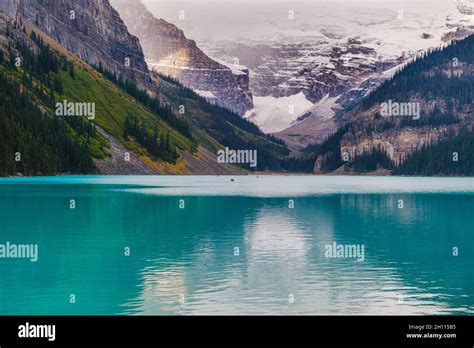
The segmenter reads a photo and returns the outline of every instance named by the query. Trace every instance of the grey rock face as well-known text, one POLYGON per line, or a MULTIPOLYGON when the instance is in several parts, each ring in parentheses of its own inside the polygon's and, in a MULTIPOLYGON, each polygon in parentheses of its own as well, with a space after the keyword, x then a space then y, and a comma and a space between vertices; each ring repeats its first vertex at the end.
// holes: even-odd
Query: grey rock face
POLYGON ((132 153, 119 142, 104 130, 98 126, 96 126, 99 132, 106 137, 110 145, 109 152, 109 156, 101 159, 94 159, 94 163, 101 174, 114 175, 146 175, 159 174, 159 173, 149 168, 136 154, 132 153), (124 153, 128 152, 131 158, 127 161, 124 160, 124 153))
POLYGON ((130 34, 117 12, 110 4, 108 0, 51 0, 47 1, 35 0, 1 0, 0 9, 19 21, 28 21, 50 36, 67 49, 88 63, 97 66, 101 65, 105 68, 129 79, 134 79, 142 89, 149 84, 149 73, 140 44, 137 38, 130 34))
POLYGON ((249 89, 249 83, 248 70, 237 67, 229 67, 208 57, 202 50, 197 47, 195 41, 186 38, 182 30, 162 19, 155 18, 141 1, 111 0, 112 4, 120 14, 132 34, 138 37, 143 48, 147 62, 151 70, 176 79, 184 85, 195 90, 211 102, 229 109, 241 115, 253 107, 252 95, 249 89))
POLYGON ((21 0, 2 0, 0 3, 0 10, 1 10, 6 14, 11 17, 14 18, 16 14, 18 5, 20 1, 21 0))

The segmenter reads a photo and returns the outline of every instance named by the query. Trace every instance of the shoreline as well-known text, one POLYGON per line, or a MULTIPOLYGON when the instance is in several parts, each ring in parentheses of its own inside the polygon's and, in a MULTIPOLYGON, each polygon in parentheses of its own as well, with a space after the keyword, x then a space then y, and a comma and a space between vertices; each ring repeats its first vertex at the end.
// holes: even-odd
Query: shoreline
POLYGON ((323 174, 307 173, 296 173, 274 172, 254 172, 256 173, 238 174, 233 175, 229 174, 147 174, 97 174, 92 173, 88 174, 77 174, 63 173, 52 175, 34 175, 30 176, 24 175, 0 176, 0 180, 14 178, 18 179, 23 178, 38 178, 71 177, 101 177, 120 177, 178 177, 237 177, 249 177, 253 176, 258 177, 369 177, 392 178, 461 178, 465 179, 474 178, 474 176, 460 176, 432 175, 428 176, 416 175, 383 175, 372 173, 327 173, 323 174))

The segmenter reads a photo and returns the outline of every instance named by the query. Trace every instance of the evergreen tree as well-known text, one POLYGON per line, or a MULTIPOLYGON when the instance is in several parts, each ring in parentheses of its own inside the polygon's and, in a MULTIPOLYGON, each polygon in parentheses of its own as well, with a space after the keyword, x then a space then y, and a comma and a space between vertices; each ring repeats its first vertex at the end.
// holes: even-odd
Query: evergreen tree
POLYGON ((55 76, 54 85, 54 89, 58 94, 62 94, 63 92, 63 90, 61 80, 59 75, 57 75, 55 76))
POLYGON ((166 135, 165 146, 165 150, 169 152, 170 150, 170 142, 169 131, 166 135))
POLYGON ((75 73, 74 64, 71 63, 70 66, 69 70, 69 74, 71 77, 71 78, 75 79, 75 73))

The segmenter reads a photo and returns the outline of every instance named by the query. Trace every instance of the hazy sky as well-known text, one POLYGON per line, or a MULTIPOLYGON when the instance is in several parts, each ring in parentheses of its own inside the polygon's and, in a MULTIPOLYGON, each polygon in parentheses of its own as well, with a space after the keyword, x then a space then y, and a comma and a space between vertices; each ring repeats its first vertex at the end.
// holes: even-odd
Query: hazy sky
POLYGON ((274 37, 279 34, 286 34, 301 37, 308 36, 320 31, 321 27, 331 28, 339 32, 351 32, 362 25, 369 27, 373 24, 393 22, 401 9, 404 14, 404 22, 396 24, 395 30, 409 29, 413 27, 432 27, 431 23, 441 21, 439 25, 443 27, 446 16, 452 12, 456 12, 455 0, 310 0, 283 1, 265 0, 183 0, 142 0, 157 18, 162 18, 176 25, 183 30, 188 37, 197 40, 201 45, 218 40, 255 39, 264 35, 264 40, 274 37), (296 19, 292 22, 288 21, 288 10, 294 10, 296 19), (185 11, 185 19, 179 18, 180 11, 185 11))

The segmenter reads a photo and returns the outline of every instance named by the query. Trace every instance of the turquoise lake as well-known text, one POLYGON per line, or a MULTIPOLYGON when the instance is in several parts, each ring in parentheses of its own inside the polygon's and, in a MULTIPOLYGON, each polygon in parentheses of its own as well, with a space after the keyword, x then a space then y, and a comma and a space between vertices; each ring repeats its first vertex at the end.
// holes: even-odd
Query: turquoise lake
POLYGON ((0 315, 127 315, 274 314, 278 315, 437 314, 474 315, 474 178, 329 177, 291 176, 66 176, 57 177, 0 179, 0 244, 29 244, 38 246, 38 260, 8 257, 0 258, 0 315), (364 259, 349 256, 327 257, 327 247, 334 245, 363 245, 364 259))

